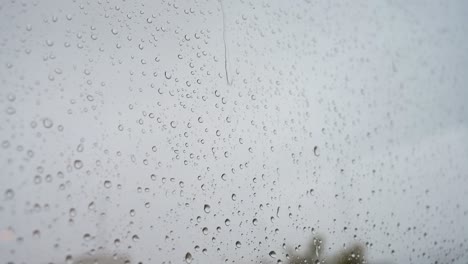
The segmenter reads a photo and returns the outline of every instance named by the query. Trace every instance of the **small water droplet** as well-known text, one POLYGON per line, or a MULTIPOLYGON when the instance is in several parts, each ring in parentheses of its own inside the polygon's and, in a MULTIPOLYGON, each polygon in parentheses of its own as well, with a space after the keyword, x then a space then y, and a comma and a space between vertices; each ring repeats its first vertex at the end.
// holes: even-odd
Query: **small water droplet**
POLYGON ((87 233, 83 235, 83 239, 86 241, 92 240, 91 239, 91 235, 87 233))
POLYGON ((9 200, 13 199, 15 194, 13 190, 11 189, 7 189, 5 192, 5 197, 8 201, 9 200))
POLYGON ((320 154, 320 152, 318 146, 314 146, 313 152, 314 150, 314 155, 318 157, 320 154))
POLYGON ((76 209, 75 208, 71 208, 69 211, 69 216, 73 218, 74 217, 76 216, 76 209))
POLYGON ((37 229, 33 231, 33 238, 40 238, 41 234, 40 230, 37 230, 37 229))

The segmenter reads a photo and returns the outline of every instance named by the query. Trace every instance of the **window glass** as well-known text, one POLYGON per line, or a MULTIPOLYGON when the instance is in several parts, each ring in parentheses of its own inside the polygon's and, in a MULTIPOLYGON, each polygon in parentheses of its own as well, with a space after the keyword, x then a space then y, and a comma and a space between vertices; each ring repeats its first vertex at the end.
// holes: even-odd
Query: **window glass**
POLYGON ((7 0, 0 2, 0 262, 7 264, 34 263, 423 263, 465 263, 468 256, 468 106, 468 51, 467 1, 312 1, 255 1, 199 0, 195 1, 89 0, 7 0))

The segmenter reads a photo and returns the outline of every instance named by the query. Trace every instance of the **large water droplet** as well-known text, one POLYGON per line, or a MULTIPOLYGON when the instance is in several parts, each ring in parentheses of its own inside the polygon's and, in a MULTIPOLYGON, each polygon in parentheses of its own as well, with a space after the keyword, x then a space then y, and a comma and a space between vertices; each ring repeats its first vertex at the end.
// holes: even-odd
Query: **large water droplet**
POLYGON ((80 160, 76 160, 75 159, 74 164, 75 169, 81 169, 83 166, 83 162, 80 160))
POLYGON ((185 256, 185 262, 187 263, 191 263, 193 259, 191 253, 189 252, 187 252, 185 256))
POLYGON ((205 203, 204 208, 205 213, 210 213, 211 208, 210 205, 206 204, 205 203))

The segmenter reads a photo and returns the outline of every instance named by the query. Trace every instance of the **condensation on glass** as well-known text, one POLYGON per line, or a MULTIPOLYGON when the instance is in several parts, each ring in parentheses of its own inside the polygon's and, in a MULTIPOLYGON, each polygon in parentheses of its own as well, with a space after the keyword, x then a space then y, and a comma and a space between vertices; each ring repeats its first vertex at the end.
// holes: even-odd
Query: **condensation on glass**
POLYGON ((468 26, 466 1, 311 1, 246 1, 52 0, 7 0, 0 2, 0 262, 7 264, 36 263, 405 263, 464 263, 468 257, 468 106, 468 26))

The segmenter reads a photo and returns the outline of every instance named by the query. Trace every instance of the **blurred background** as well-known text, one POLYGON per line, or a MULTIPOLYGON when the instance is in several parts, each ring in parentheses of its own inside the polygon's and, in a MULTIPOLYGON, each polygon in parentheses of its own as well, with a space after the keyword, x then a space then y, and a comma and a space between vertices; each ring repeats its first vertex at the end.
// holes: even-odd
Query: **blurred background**
POLYGON ((0 263, 12 264, 29 263, 369 263, 465 263, 468 258, 468 116, 468 38, 468 1, 417 0, 333 1, 296 0, 292 1, 204 0, 190 1, 68 0, 0 1, 0 263))

